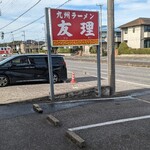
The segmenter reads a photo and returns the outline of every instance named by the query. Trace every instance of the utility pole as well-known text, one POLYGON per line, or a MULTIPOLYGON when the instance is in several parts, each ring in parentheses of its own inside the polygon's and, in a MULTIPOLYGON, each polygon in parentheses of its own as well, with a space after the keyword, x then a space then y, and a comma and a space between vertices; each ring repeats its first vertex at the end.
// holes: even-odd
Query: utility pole
POLYGON ((24 51, 26 54, 26 48, 25 35, 25 31, 21 31, 23 32, 23 35, 22 35, 24 38, 24 51))
POLYGON ((40 52, 40 42, 38 38, 38 52, 40 52))
POLYGON ((108 41, 107 42, 108 62, 108 84, 110 87, 110 94, 113 95, 115 94, 115 60, 114 45, 114 0, 107 0, 107 14, 108 28, 107 37, 108 41))
POLYGON ((14 45, 14 37, 13 32, 11 32, 13 44, 13 50, 15 50, 14 45))
POLYGON ((102 56, 102 6, 104 5, 100 4, 95 4, 100 7, 100 11, 99 12, 100 16, 99 20, 100 28, 100 51, 101 51, 100 55, 102 56))
MULTIPOLYGON (((46 27, 45 22, 43 27, 45 28, 43 28, 45 36, 45 40, 44 38, 45 43, 45 47, 47 47, 47 42, 46 38, 47 40, 46 33, 46 27)), ((47 51, 48 51, 48 50, 47 49, 47 51)))
POLYGON ((25 43, 25 31, 21 31, 23 32, 24 41, 25 43))

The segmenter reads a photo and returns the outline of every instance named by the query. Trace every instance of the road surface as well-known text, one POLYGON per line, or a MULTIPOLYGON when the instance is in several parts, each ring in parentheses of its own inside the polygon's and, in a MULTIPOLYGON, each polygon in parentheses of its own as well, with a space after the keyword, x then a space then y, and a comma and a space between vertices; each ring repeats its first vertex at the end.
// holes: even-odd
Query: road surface
MULTIPOLYGON (((150 68, 143 67, 127 66, 116 65, 116 81, 125 82, 127 82, 135 85, 142 86, 144 88, 149 88, 150 86, 150 68)), ((84 75, 88 75, 93 77, 97 77, 97 64, 94 62, 86 61, 70 60, 66 60, 68 71, 69 72, 74 72, 76 74, 84 75)), ((105 63, 104 62, 101 66, 101 76, 103 79, 107 79, 107 64, 105 63)))

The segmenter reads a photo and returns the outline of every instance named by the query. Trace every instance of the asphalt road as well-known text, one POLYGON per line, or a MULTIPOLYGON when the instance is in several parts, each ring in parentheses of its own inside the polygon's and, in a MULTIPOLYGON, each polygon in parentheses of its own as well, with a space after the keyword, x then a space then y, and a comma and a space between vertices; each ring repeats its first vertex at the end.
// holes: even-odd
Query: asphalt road
MULTIPOLYGON (((139 85, 143 87, 144 88, 149 88, 150 86, 150 68, 142 67, 128 66, 120 65, 116 65, 116 81, 124 82, 128 83, 127 82, 135 85, 139 85)), ((84 74, 95 77, 97 77, 97 65, 95 62, 87 61, 67 60, 69 59, 66 60, 68 69, 69 72, 74 72, 75 74, 79 74, 79 73, 83 75, 84 74)), ((102 78, 107 79, 107 65, 106 63, 102 63, 101 66, 101 74, 102 78)))

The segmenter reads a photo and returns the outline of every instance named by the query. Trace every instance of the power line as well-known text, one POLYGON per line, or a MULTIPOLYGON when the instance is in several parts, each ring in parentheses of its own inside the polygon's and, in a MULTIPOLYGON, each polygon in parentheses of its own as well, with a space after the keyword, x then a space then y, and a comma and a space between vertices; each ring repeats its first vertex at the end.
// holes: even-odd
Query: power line
POLYGON ((17 20, 29 11, 37 5, 41 0, 38 1, 32 6, 27 10, 15 19, 6 25, 0 28, 0 30, 1 30, 8 26, 17 20))
POLYGON ((65 2, 56 8, 60 8, 61 7, 70 1, 72 0, 69 0, 65 2))
MULTIPOLYGON (((9 1, 11 0, 8 0, 8 2, 4 1, 2 5, 3 6, 2 9, 1 7, 3 16, 6 12, 6 14, 9 13, 14 10, 15 8, 15 3, 14 5, 15 1, 18 5, 19 1, 18 3, 19 0, 13 0, 13 4, 12 1, 10 4, 9 1), (9 9, 9 12, 8 11, 9 9)), ((30 3, 32 2, 30 1, 29 3, 27 2, 28 3, 23 5, 24 10, 29 7, 25 7, 30 3)), ((17 7, 17 11, 21 10, 21 7, 17 7)), ((29 6, 30 8, 30 5, 29 6)))
MULTIPOLYGON (((34 23, 43 18, 44 18, 45 15, 44 15, 39 18, 33 21, 32 22, 25 25, 21 27, 10 32, 6 32, 5 34, 7 34, 15 32, 24 28, 34 23)), ((61 7, 70 1, 72 0, 67 0, 67 1, 60 5, 61 6, 56 7, 56 8, 60 8, 61 7)))
POLYGON ((41 17, 35 20, 34 21, 23 26, 10 32, 6 32, 5 34, 9 34, 10 33, 15 32, 24 28, 30 25, 39 20, 43 18, 45 16, 41 16, 41 17))
MULTIPOLYGON (((10 5, 11 5, 11 4, 13 0, 6 0, 8 1, 4 0, 6 1, 1 0, 2 4, 1 8, 4 9, 2 8, 6 8, 10 5), (3 5, 4 5, 4 6, 3 7, 3 5)), ((8 10, 9 9, 7 9, 7 10, 8 10)))

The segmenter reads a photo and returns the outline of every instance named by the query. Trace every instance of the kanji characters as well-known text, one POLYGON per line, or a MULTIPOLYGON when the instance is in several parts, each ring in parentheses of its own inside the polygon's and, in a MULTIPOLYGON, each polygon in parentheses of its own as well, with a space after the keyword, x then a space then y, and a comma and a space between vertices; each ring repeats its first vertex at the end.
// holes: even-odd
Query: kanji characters
POLYGON ((80 34, 83 35, 85 32, 85 36, 95 36, 95 34, 93 32, 94 27, 94 23, 91 21, 87 22, 80 23, 81 27, 82 32, 81 30, 80 34))
POLYGON ((57 18, 61 18, 62 19, 63 18, 62 13, 63 12, 58 11, 57 14, 57 18))
POLYGON ((65 12, 64 14, 64 18, 66 18, 70 19, 70 12, 65 12))
POLYGON ((67 35, 69 37, 74 36, 72 34, 68 32, 68 26, 71 26, 71 23, 67 22, 66 22, 63 20, 62 19, 60 24, 57 25, 60 27, 60 30, 58 34, 57 33, 58 36, 63 35, 67 35))
MULTIPOLYGON (((93 32, 94 27, 94 23, 91 21, 87 21, 89 22, 84 22, 80 23, 81 27, 80 26, 81 32, 80 33, 81 35, 85 34, 85 36, 95 36, 95 34, 93 32)), ((63 35, 67 35, 69 37, 74 36, 69 32, 68 31, 69 26, 71 26, 71 23, 70 22, 66 22, 63 20, 62 19, 60 24, 57 25, 60 27, 60 30, 58 34, 57 33, 58 36, 63 35)))
POLYGON ((85 19, 83 20, 87 19, 92 20, 94 16, 94 14, 88 13, 87 12, 84 14, 78 14, 75 12, 71 12, 67 11, 63 12, 62 11, 58 11, 56 14, 57 16, 56 17, 61 19, 66 18, 71 19, 75 19, 76 17, 81 18, 85 19))

